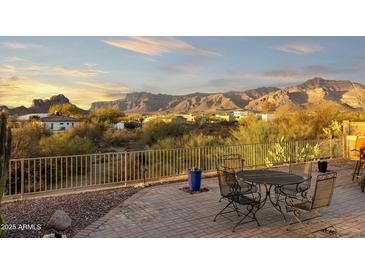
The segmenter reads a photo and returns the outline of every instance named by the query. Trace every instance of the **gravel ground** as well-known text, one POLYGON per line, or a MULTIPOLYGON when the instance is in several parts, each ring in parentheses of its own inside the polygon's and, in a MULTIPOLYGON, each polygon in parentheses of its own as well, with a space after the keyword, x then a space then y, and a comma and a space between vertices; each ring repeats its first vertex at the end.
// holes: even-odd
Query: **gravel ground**
POLYGON ((53 231, 46 228, 46 223, 53 213, 58 209, 64 210, 69 215, 72 220, 72 226, 65 231, 67 237, 71 237, 79 231, 95 221, 120 204, 129 197, 138 192, 139 188, 116 188, 116 189, 88 192, 77 194, 72 194, 54 197, 43 198, 5 203, 1 205, 0 211, 5 217, 7 225, 15 225, 16 229, 11 229, 7 230, 6 237, 18 238, 31 237, 31 238, 40 237, 53 231), (33 224, 36 226, 41 224, 41 229, 18 229, 21 224, 29 225, 33 224))

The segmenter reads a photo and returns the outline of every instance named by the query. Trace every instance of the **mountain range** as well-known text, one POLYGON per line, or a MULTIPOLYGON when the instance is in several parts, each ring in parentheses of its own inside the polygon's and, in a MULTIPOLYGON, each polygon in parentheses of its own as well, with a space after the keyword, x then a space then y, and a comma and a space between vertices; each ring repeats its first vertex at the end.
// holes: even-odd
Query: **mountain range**
POLYGON ((95 109, 100 107, 113 106, 127 113, 138 113, 161 112, 179 113, 190 112, 208 112, 225 111, 241 109, 256 111, 262 111, 264 107, 269 103, 274 109, 284 105, 290 105, 303 106, 309 104, 318 104, 325 101, 332 101, 351 109, 360 109, 365 108, 365 86, 361 84, 346 80, 342 81, 332 80, 328 80, 316 77, 301 84, 283 88, 271 87, 264 87, 242 91, 233 91, 218 93, 194 93, 186 95, 178 95, 156 94, 145 92, 129 93, 119 100, 103 102, 93 102, 90 109, 95 109))
MULTIPOLYGON (((301 84, 282 88, 272 87, 264 87, 242 91, 233 91, 217 93, 193 93, 185 95, 179 95, 157 94, 146 92, 135 92, 126 94, 118 100, 95 102, 91 104, 90 111, 102 107, 115 107, 124 112, 129 113, 151 113, 156 112, 179 113, 229 111, 234 110, 243 109, 255 111, 262 111, 269 103, 272 108, 277 108, 284 105, 303 106, 310 104, 319 104, 326 101, 331 101, 353 110, 365 108, 365 85, 347 80, 328 80, 316 77, 301 84)), ((51 105, 58 104, 70 103, 69 99, 61 94, 45 100, 39 99, 34 99, 31 107, 27 108, 22 106, 8 110, 12 114, 16 114, 20 115, 30 113, 34 113, 47 112, 51 105)))

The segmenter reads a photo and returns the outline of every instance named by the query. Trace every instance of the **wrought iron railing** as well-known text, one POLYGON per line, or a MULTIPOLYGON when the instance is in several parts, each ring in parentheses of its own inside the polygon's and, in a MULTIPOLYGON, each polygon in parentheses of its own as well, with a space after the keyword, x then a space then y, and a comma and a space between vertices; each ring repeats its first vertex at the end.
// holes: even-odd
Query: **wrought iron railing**
POLYGON ((126 185, 137 182, 156 180, 162 178, 186 175, 188 170, 195 167, 200 168, 205 172, 214 171, 218 160, 225 154, 240 154, 245 160, 245 167, 252 168, 266 166, 270 160, 270 153, 279 145, 285 149, 286 161, 273 161, 274 165, 289 161, 295 162, 300 160, 298 154, 307 146, 319 145, 322 158, 334 158, 343 156, 343 143, 341 139, 316 141, 312 140, 302 141, 292 141, 277 143, 249 144, 203 147, 154 150, 133 151, 118 153, 110 153, 33 158, 15 159, 10 160, 9 176, 4 195, 11 197, 24 197, 33 194, 71 190, 93 186, 101 186, 115 184, 122 184, 126 185))

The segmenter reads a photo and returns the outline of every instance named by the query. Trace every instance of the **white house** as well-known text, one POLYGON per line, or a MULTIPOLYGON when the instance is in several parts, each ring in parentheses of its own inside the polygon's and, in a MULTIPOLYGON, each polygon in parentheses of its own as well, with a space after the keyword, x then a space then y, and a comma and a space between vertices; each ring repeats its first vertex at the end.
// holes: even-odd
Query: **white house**
POLYGON ((124 122, 118 122, 118 123, 110 125, 111 128, 116 129, 124 129, 125 127, 125 126, 124 122))
MULTIPOLYGON (((275 119, 276 118, 275 114, 267 114, 263 113, 259 115, 259 116, 263 121, 271 121, 275 119)), ((255 115, 257 116, 258 116, 258 115, 255 115)))
POLYGON ((249 111, 235 111, 234 110, 233 115, 237 121, 238 120, 241 118, 246 117, 249 115, 249 111))
POLYGON ((80 123, 81 122, 77 119, 70 117, 55 114, 47 117, 41 118, 40 121, 45 127, 52 131, 64 131, 80 123))
POLYGON ((218 119, 222 121, 233 122, 235 121, 235 117, 231 114, 215 114, 215 118, 218 119))
POLYGON ((25 121, 29 120, 33 118, 44 118, 49 116, 49 114, 47 113, 31 113, 33 114, 28 114, 17 117, 17 120, 21 121, 25 121))

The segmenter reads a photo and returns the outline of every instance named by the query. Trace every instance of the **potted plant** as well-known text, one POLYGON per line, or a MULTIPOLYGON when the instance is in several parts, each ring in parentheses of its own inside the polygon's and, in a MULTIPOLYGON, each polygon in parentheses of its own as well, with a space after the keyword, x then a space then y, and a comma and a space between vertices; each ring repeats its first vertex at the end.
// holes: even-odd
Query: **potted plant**
POLYGON ((314 155, 314 159, 316 159, 318 160, 317 165, 318 163, 318 171, 323 173, 327 172, 327 170, 328 162, 324 160, 321 160, 320 149, 319 145, 317 143, 313 148, 314 155))
POLYGON ((194 167, 196 168, 189 169, 188 172, 188 181, 190 189, 190 191, 195 192, 200 191, 201 182, 201 178, 202 170, 198 168, 194 167))
POLYGON ((319 160, 318 163, 318 171, 323 173, 327 172, 327 170, 328 162, 323 160, 319 160))

